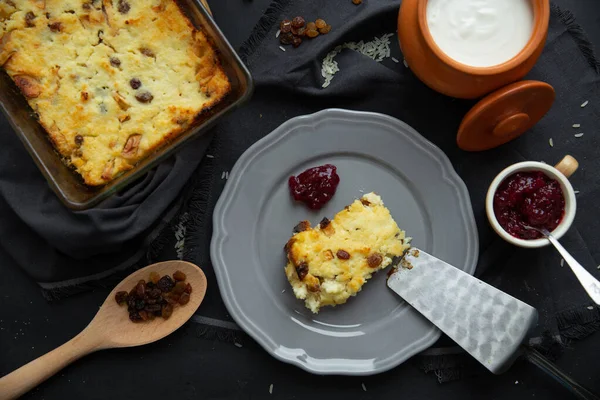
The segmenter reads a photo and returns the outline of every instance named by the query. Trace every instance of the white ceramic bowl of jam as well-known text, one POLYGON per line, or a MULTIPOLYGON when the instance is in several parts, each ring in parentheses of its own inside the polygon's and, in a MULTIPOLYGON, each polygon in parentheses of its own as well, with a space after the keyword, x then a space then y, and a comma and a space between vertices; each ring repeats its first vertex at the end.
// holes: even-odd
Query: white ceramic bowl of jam
POLYGON ((549 241, 536 231, 524 228, 523 224, 548 230, 558 239, 566 233, 572 224, 576 213, 576 200, 574 190, 568 178, 578 167, 577 161, 572 156, 567 156, 554 167, 541 162, 527 161, 511 165, 498 174, 489 187, 486 199, 486 211, 488 219, 493 229, 506 241, 520 247, 529 248, 536 248, 548 245, 549 241))

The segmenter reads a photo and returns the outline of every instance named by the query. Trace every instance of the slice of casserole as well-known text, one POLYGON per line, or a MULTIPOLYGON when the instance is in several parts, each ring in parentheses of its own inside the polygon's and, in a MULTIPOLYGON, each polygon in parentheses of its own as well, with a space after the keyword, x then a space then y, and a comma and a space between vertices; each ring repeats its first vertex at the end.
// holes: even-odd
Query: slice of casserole
POLYGON ((303 221, 294 228, 295 233, 285 246, 288 260, 285 271, 296 297, 305 301, 305 306, 317 314, 321 306, 344 304, 349 297, 356 295, 373 273, 392 264, 394 258, 402 256, 410 247, 404 232, 398 226, 383 203, 380 197, 374 193, 369 193, 336 214, 333 220, 323 219, 318 226, 311 228, 309 221, 303 221))
POLYGON ((216 104, 230 91, 230 83, 218 60, 216 52, 203 33, 195 28, 173 0, 0 0, 0 64, 22 92, 63 159, 79 173, 88 185, 104 185, 198 122, 203 112, 216 104))

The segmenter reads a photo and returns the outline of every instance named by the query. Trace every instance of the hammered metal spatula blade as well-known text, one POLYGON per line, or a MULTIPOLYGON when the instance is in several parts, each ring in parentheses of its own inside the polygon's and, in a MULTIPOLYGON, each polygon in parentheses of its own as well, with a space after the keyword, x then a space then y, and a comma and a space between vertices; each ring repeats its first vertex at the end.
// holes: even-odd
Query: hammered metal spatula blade
POLYGON ((400 268, 389 277, 388 286, 493 373, 501 373, 507 370, 520 353, 519 348, 531 329, 537 324, 538 314, 536 309, 435 257, 421 250, 413 248, 404 256, 400 268))

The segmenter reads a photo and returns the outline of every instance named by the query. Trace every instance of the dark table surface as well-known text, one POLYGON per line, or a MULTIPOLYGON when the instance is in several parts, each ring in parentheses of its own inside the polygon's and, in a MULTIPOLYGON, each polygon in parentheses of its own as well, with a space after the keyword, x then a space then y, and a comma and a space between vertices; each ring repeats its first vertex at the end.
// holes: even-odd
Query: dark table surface
MULTIPOLYGON (((75 363, 28 394, 25 398, 131 399, 164 397, 173 398, 259 398, 266 397, 299 398, 305 397, 316 398, 326 397, 377 398, 390 396, 390 379, 398 388, 394 394, 404 399, 435 399, 439 398, 488 399, 512 398, 569 399, 570 395, 534 367, 521 362, 501 376, 485 375, 475 380, 467 379, 441 385, 431 376, 423 373, 410 363, 406 363, 387 373, 371 377, 316 377, 273 359, 248 340, 241 349, 225 341, 190 338, 194 333, 193 327, 186 326, 171 336, 157 343, 138 348, 105 351, 91 355, 75 363), (378 389, 385 384, 386 394, 378 389), (273 383, 273 395, 268 393, 273 383), (362 382, 368 390, 363 391, 362 382)), ((71 338, 87 325, 110 290, 97 290, 54 303, 46 303, 35 284, 17 267, 4 250, 0 250, 0 376, 51 350, 71 338)), ((208 0, 218 23, 235 48, 244 41, 269 4, 271 0, 208 0)), ((600 333, 569 346, 557 364, 576 380, 600 393, 600 333)), ((596 48, 600 48, 600 0, 555 0, 556 4, 572 11, 596 48)))

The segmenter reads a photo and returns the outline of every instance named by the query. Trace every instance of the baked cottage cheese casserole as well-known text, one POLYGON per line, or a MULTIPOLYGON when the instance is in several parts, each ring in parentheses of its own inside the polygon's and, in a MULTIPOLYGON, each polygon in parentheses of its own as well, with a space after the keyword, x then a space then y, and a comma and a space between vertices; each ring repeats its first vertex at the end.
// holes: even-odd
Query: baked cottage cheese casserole
POLYGON ((22 92, 59 153, 82 176, 85 183, 92 186, 105 184, 199 121, 201 114, 220 101, 230 90, 230 83, 204 33, 195 29, 174 0, 0 0, 0 64, 22 92))
POLYGON ((398 226, 379 196, 374 193, 369 193, 336 214, 333 220, 323 219, 318 226, 311 228, 309 221, 302 221, 294 229, 295 233, 287 243, 285 249, 288 260, 285 271, 296 297, 305 301, 305 306, 315 313, 319 312, 321 306, 344 304, 351 296, 355 296, 374 272, 385 268, 392 264, 394 258, 402 256, 410 247, 404 232, 398 226))

